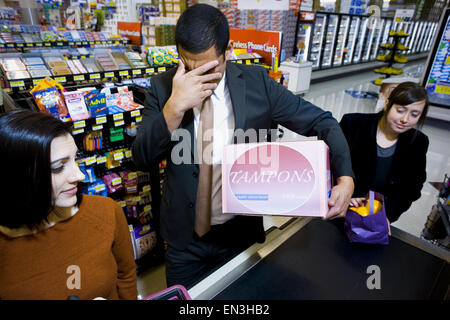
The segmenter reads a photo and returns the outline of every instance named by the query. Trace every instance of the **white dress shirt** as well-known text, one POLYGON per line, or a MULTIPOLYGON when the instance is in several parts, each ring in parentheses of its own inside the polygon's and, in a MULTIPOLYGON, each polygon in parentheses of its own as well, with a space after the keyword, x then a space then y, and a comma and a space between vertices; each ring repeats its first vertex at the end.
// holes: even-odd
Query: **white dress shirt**
MULTIPOLYGON (((231 214, 223 214, 222 209, 222 190, 221 175, 222 151, 224 146, 232 143, 232 139, 235 125, 234 120, 234 116, 232 104, 228 88, 226 84, 226 72, 211 96, 211 101, 213 105, 214 115, 213 157, 212 162, 212 185, 211 218, 211 225, 221 224, 229 220, 235 216, 231 214)), ((194 121, 195 135, 197 135, 200 117, 200 109, 196 107, 193 108, 194 114, 194 121)))

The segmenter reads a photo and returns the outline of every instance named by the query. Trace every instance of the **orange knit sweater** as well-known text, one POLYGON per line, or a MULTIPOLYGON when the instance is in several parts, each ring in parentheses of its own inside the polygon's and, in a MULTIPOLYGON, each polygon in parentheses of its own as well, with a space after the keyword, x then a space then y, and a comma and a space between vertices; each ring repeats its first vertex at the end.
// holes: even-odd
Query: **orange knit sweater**
POLYGON ((36 234, 23 236, 16 238, 9 238, 0 232, 0 299, 65 299, 69 296, 77 296, 81 299, 92 299, 98 297, 102 297, 106 299, 137 299, 136 274, 136 269, 130 235, 125 216, 117 203, 109 198, 84 195, 78 212, 72 217, 36 234))

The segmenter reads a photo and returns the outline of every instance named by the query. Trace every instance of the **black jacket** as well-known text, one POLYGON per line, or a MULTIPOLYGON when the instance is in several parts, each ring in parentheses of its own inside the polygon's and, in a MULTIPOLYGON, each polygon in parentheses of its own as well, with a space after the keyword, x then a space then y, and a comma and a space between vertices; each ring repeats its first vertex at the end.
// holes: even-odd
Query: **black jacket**
MULTIPOLYGON (((396 221, 402 213, 408 209, 413 201, 417 200, 420 196, 422 187, 426 179, 426 155, 429 143, 428 137, 414 128, 403 133, 399 136, 388 177, 388 181, 385 187, 385 204, 387 216, 390 222, 396 221)), ((376 172, 377 149, 376 136, 378 121, 382 117, 382 112, 375 114, 368 114, 356 113, 344 115, 340 123, 342 129, 347 139, 350 148, 353 170, 356 176, 355 183, 355 188, 353 197, 362 197, 366 196, 370 189, 376 172)))
MULTIPOLYGON (((331 114, 294 95, 282 86, 274 82, 263 68, 256 66, 239 65, 227 61, 226 72, 226 81, 231 97, 235 121, 235 131, 239 129, 268 129, 278 123, 302 135, 317 136, 325 141, 330 148, 331 169, 334 176, 353 176, 348 146, 338 123, 331 114)), ((164 182, 161 206, 161 234, 168 244, 182 251, 191 241, 194 233, 195 206, 199 169, 198 164, 176 164, 171 161, 170 154, 175 144, 167 127, 162 110, 171 93, 172 87, 172 79, 176 71, 176 68, 151 78, 151 87, 147 96, 143 113, 143 119, 132 148, 134 162, 138 168, 145 170, 156 161, 167 158, 166 178, 164 182)), ((254 236, 255 241, 263 242, 265 238, 262 217, 240 216, 231 220, 237 220, 238 232, 243 232, 254 236)), ((193 160, 194 132, 194 114, 192 109, 186 112, 180 126, 191 133, 191 156, 193 160)))

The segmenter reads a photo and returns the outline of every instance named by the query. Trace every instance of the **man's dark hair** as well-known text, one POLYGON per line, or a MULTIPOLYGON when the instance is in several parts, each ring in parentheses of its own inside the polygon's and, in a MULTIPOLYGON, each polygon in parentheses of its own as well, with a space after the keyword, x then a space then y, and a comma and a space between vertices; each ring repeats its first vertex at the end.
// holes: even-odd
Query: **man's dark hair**
POLYGON ((218 9, 209 5, 201 4, 196 4, 186 9, 180 17, 176 26, 175 38, 177 47, 180 47, 189 52, 195 54, 204 52, 214 45, 218 56, 224 54, 227 48, 229 40, 229 29, 228 22, 224 14, 218 9))
MULTIPOLYGON (((47 220, 49 214, 53 208, 51 168, 51 143, 54 138, 71 134, 71 126, 47 114, 19 109, 0 116, 0 168, 2 168, 2 183, 0 183, 0 196, 2 200, 2 208, 0 212, 0 225, 10 228, 17 228, 25 225, 32 228, 47 220)), ((81 201, 81 193, 77 193, 77 206, 81 201)))
POLYGON ((418 127, 422 126, 425 119, 428 111, 429 103, 427 92, 424 87, 416 83, 412 82, 404 82, 401 83, 393 89, 389 96, 388 101, 387 109, 384 115, 387 116, 387 115, 394 104, 403 105, 408 105, 417 102, 422 101, 426 102, 424 108, 418 122, 418 127))

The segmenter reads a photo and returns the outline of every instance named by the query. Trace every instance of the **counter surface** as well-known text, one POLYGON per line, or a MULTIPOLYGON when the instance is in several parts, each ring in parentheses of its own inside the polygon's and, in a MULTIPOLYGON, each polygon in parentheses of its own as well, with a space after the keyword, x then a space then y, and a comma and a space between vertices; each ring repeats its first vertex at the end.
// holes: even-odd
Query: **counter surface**
POLYGON ((449 298, 450 272, 449 263, 444 260, 395 237, 391 237, 389 246, 351 244, 337 223, 313 219, 283 243, 275 250, 263 258, 215 296, 214 299, 248 299, 252 300, 277 299, 424 299, 433 298, 438 299, 449 298), (374 283, 375 271, 368 269, 371 266, 379 266, 380 289, 369 289, 367 283, 374 283))

